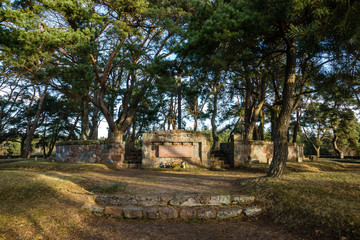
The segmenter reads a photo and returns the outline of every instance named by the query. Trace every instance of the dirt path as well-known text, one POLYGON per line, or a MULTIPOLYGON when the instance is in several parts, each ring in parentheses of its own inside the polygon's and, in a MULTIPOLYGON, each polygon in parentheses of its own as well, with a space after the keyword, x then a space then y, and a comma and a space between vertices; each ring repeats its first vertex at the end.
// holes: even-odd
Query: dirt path
POLYGON ((128 183, 127 193, 134 194, 165 194, 188 193, 203 193, 220 194, 241 193, 242 189, 239 185, 235 184, 240 179, 248 179, 263 176, 263 174, 251 174, 247 173, 245 174, 239 171, 201 171, 195 172, 173 171, 152 171, 132 169, 124 170, 106 172, 102 172, 80 173, 76 176, 83 179, 78 184, 82 184, 85 189, 95 184, 98 185, 105 185, 120 181, 128 183))
POLYGON ((87 227, 89 228, 75 234, 74 239, 94 239, 92 240, 109 239, 119 240, 128 239, 141 239, 146 240, 159 239, 168 240, 166 239, 177 240, 187 239, 196 240, 219 240, 239 239, 260 240, 284 240, 305 239, 278 227, 270 223, 262 221, 253 222, 245 221, 240 219, 229 221, 184 222, 170 221, 165 222, 161 221, 125 220, 120 220, 110 219, 104 220, 97 218, 90 218, 87 227))
MULTIPOLYGON (((142 239, 146 240, 155 239, 189 239, 193 240, 198 239, 269 239, 304 239, 277 226, 271 222, 263 219, 258 219, 250 220, 245 218, 222 221, 216 221, 212 220, 204 221, 196 220, 186 222, 177 220, 165 221, 155 220, 120 220, 108 218, 94 217, 87 218, 86 223, 87 229, 76 233, 73 239, 142 239)), ((90 177, 103 184, 108 184, 114 181, 123 181, 128 183, 127 193, 138 194, 143 193, 150 194, 167 193, 165 194, 188 193, 206 193, 219 194, 242 193, 241 185, 235 183, 241 179, 256 178, 264 174, 252 174, 235 171, 216 172, 212 171, 187 172, 177 171, 150 171, 129 169, 104 173, 80 173, 77 177, 84 178, 88 181, 90 177)))

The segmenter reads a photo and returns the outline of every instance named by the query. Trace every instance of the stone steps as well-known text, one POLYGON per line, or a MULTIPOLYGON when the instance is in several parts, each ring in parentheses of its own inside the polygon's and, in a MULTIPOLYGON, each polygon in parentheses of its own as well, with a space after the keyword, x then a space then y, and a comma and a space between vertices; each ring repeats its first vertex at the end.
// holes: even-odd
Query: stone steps
POLYGON ((125 155, 125 159, 122 165, 122 168, 138 169, 141 168, 142 162, 142 151, 139 149, 126 149, 125 155))
POLYGON ((185 220, 194 219, 226 219, 238 217, 244 215, 249 217, 253 217, 257 216, 261 213, 261 209, 254 206, 255 196, 235 195, 218 195, 196 194, 157 195, 137 195, 124 194, 120 195, 98 195, 95 200, 101 206, 91 206, 90 209, 95 215, 110 216, 119 218, 138 219, 181 219, 185 220))
POLYGON ((231 168, 231 164, 229 163, 227 158, 226 153, 221 150, 215 150, 211 152, 211 169, 220 170, 224 169, 231 168))

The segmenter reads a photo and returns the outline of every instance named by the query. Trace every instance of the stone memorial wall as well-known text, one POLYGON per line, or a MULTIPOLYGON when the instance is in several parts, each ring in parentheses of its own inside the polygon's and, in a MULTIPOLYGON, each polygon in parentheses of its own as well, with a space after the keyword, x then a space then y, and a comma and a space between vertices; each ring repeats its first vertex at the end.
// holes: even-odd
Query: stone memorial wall
MULTIPOLYGON (((232 162, 233 167, 237 167, 241 164, 254 163, 265 163, 270 164, 272 160, 273 156, 273 142, 269 141, 243 141, 240 135, 234 135, 230 143, 222 144, 221 147, 227 154, 231 156, 232 162)), ((292 143, 288 143, 288 161, 302 162, 304 157, 303 148, 303 144, 292 143)))
POLYGON ((165 131, 159 131, 143 134, 142 161, 142 168, 155 168, 160 167, 160 163, 167 164, 171 162, 178 163, 184 162, 189 165, 202 166, 206 167, 210 166, 210 135, 197 132, 180 130, 169 130, 165 131))
POLYGON ((112 140, 107 140, 103 141, 71 141, 58 143, 56 147, 56 151, 55 160, 57 161, 75 163, 106 163, 113 164, 119 167, 121 167, 124 161, 125 153, 125 146, 124 142, 120 141, 112 140))

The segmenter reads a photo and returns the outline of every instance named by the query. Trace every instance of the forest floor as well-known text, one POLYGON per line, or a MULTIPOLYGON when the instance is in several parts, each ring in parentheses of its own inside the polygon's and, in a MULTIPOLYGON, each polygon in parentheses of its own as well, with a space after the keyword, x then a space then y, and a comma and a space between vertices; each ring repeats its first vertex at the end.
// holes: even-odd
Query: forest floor
POLYGON ((260 164, 243 166, 239 169, 222 171, 196 170, 158 170, 112 169, 107 166, 98 164, 70 164, 31 160, 17 161, 0 163, 0 239, 323 239, 328 239, 331 235, 335 239, 356 237, 360 235, 360 220, 358 214, 360 207, 358 199, 360 195, 360 163, 340 163, 326 160, 317 162, 289 163, 286 175, 279 179, 269 179, 264 177, 268 166, 260 164), (170 221, 152 220, 123 220, 94 216, 87 210, 87 206, 94 205, 94 193, 106 191, 133 194, 146 193, 150 194, 161 193, 173 194, 171 193, 252 194, 256 196, 258 204, 266 210, 263 215, 255 219, 242 218, 222 221, 209 220, 205 221, 197 220, 184 221, 174 220, 170 221), (339 206, 334 209, 332 204, 339 206))

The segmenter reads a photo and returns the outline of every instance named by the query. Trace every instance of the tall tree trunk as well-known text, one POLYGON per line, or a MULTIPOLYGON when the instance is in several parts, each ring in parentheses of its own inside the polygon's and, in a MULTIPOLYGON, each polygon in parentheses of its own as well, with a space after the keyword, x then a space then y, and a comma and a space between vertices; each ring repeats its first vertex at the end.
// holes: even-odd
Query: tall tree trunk
POLYGON ((182 96, 181 89, 182 91, 181 87, 182 89, 181 82, 181 74, 180 74, 177 79, 177 83, 178 99, 178 129, 181 130, 182 128, 181 123, 182 125, 182 113, 181 108, 182 96))
POLYGON ((44 137, 43 146, 43 157, 44 159, 48 158, 46 156, 46 116, 45 118, 44 130, 43 139, 44 137))
POLYGON ((27 128, 25 144, 23 156, 21 157, 30 158, 31 154, 32 146, 32 142, 34 135, 36 129, 37 129, 39 122, 40 117, 43 109, 43 106, 48 87, 46 86, 42 95, 41 94, 39 99, 37 111, 35 117, 35 118, 31 123, 31 119, 28 119, 28 124, 27 128))
POLYGON ((277 123, 277 119, 279 118, 280 110, 279 106, 275 105, 270 108, 271 128, 271 141, 274 141, 275 139, 275 134, 277 123))
POLYGON ((59 131, 60 131, 58 127, 56 127, 52 137, 49 143, 49 147, 48 152, 46 156, 46 158, 50 157, 52 153, 54 148, 59 136, 59 131))
POLYGON ((254 123, 253 125, 252 123, 252 117, 254 110, 253 103, 253 99, 252 95, 253 89, 252 83, 250 78, 246 78, 245 85, 245 112, 244 125, 245 129, 244 136, 244 140, 252 140, 253 138, 254 123))
POLYGON ((343 159, 344 158, 344 154, 343 151, 340 150, 337 145, 338 137, 338 136, 335 132, 334 134, 334 138, 333 136, 332 142, 334 149, 334 150, 340 159, 343 159))
POLYGON ((260 125, 258 131, 259 140, 264 140, 264 132, 265 118, 263 105, 265 104, 266 92, 266 81, 264 76, 262 76, 260 86, 260 97, 261 101, 260 101, 259 105, 262 103, 261 107, 259 106, 258 105, 259 111, 259 113, 258 114, 260 118, 260 125))
POLYGON ((219 138, 217 134, 216 118, 217 114, 217 103, 218 99, 217 98, 217 94, 215 94, 213 104, 213 109, 211 119, 212 132, 213 142, 212 150, 215 150, 219 148, 219 138))
POLYGON ((82 114, 79 113, 75 120, 74 124, 72 124, 67 138, 66 140, 69 141, 75 136, 75 132, 76 126, 80 118, 80 115, 82 114))
POLYGON ((99 112, 101 112, 97 109, 95 109, 91 118, 91 126, 89 134, 89 139, 96 140, 98 139, 98 128, 99 116, 99 112))
POLYGON ((317 158, 321 157, 320 156, 320 152, 321 146, 317 147, 315 146, 313 146, 316 152, 317 158))
POLYGON ((293 138, 292 142, 295 143, 297 142, 297 138, 300 126, 300 123, 301 113, 299 109, 297 109, 296 114, 296 120, 293 131, 293 138))
POLYGON ((259 134, 260 140, 264 140, 265 138, 265 132, 264 128, 265 124, 265 116, 263 108, 260 113, 260 119, 259 134))
POLYGON ((24 135, 19 136, 21 137, 20 146, 20 156, 23 157, 25 156, 25 148, 26 134, 24 135))
POLYGON ((272 177, 278 177, 283 174, 288 156, 288 144, 287 137, 288 131, 293 109, 293 94, 295 86, 296 78, 296 56, 295 41, 287 38, 288 42, 286 54, 286 71, 283 91, 282 98, 282 104, 280 114, 276 126, 275 130, 274 149, 273 159, 270 166, 267 176, 272 177))
POLYGON ((85 97, 82 101, 81 121, 81 130, 80 139, 83 140, 89 140, 89 116, 90 110, 89 103, 85 97))
POLYGON ((193 131, 197 131, 198 121, 197 117, 198 116, 194 117, 194 124, 193 131))

